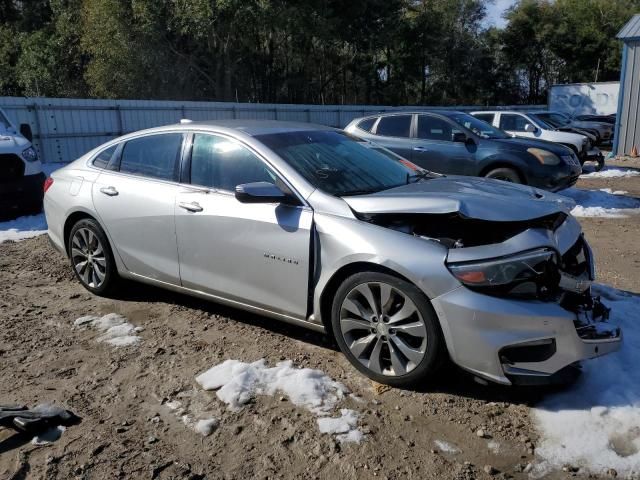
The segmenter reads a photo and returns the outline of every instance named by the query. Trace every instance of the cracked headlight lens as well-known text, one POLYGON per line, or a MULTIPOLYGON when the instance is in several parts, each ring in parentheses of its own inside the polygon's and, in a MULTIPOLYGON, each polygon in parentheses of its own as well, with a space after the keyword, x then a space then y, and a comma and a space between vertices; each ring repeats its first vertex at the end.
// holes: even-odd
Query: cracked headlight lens
POLYGON ((543 297, 551 293, 557 287, 560 277, 557 266, 557 256, 554 250, 544 248, 509 256, 478 261, 453 263, 448 263, 447 267, 459 281, 470 288, 497 295, 509 295, 527 297, 543 297))

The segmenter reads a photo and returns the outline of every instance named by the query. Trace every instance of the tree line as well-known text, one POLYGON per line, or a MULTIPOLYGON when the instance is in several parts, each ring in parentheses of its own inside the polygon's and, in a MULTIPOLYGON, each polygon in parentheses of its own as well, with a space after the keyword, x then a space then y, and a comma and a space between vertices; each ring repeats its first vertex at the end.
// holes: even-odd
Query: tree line
POLYGON ((622 45, 614 36, 634 13, 640 12, 640 0, 518 0, 505 14, 504 28, 487 27, 487 8, 492 0, 0 0, 0 95, 233 101, 272 103, 438 105, 545 103, 547 88, 554 83, 619 80, 622 45))

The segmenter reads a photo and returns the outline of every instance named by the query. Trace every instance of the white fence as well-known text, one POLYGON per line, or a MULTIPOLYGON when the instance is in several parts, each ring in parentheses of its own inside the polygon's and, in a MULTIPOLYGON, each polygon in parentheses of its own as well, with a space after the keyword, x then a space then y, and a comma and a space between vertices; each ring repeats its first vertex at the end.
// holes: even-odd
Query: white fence
MULTIPOLYGON (((107 100, 48 98, 0 97, 0 106, 15 124, 28 123, 31 127, 34 138, 34 144, 44 162, 69 162, 110 139, 137 130, 162 125, 176 123, 182 118, 197 120, 240 119, 261 119, 309 122, 342 128, 355 118, 379 112, 406 110, 422 110, 441 107, 414 107, 272 104, 132 100, 107 100)), ((450 109, 465 110, 497 108, 506 109, 539 109, 545 106, 476 107, 472 106, 458 106, 450 109)))

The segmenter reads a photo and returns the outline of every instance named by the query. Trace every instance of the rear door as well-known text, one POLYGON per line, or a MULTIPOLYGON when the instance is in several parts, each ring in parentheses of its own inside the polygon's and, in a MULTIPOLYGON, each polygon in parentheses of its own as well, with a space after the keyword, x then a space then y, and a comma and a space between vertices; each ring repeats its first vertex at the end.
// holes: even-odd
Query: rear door
POLYGON ((183 142, 183 134, 177 132, 147 135, 128 140, 121 145, 114 157, 98 177, 93 186, 93 199, 96 210, 111 238, 115 250, 120 256, 128 271, 139 275, 174 284, 179 284, 179 276, 174 214, 175 197, 178 187, 177 178, 179 161, 183 142))
POLYGON ((381 116, 374 128, 371 140, 391 150, 397 154, 407 159, 411 159, 412 145, 411 136, 413 120, 413 115, 409 114, 399 114, 395 115, 389 115, 381 116))
POLYGON ((417 119, 417 127, 412 152, 411 161, 422 167, 435 172, 448 174, 467 175, 474 175, 474 154, 464 142, 452 142, 452 133, 463 132, 454 123, 435 115, 427 114, 418 114, 417 119))
POLYGON ((306 318, 308 302, 310 247, 313 212, 308 206, 295 206, 272 203, 240 203, 234 196, 235 187, 240 184, 262 181, 278 183, 283 180, 259 155, 237 140, 220 135, 197 133, 192 136, 192 146, 189 154, 190 170, 187 174, 191 185, 183 185, 176 198, 176 224, 181 278, 183 286, 299 318, 306 318))

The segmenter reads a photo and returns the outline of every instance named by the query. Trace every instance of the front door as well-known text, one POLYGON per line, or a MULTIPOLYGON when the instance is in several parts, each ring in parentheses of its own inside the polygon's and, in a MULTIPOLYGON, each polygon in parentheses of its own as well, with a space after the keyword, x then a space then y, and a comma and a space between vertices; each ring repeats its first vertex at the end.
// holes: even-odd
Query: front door
POLYGON ((176 181, 183 136, 180 132, 144 136, 129 140, 122 146, 120 154, 110 167, 115 171, 103 170, 95 181, 92 194, 95 208, 113 242, 114 249, 130 272, 173 284, 179 284, 178 260, 174 218, 174 204, 178 186, 176 181))
POLYGON ((412 162, 431 171, 445 174, 464 175, 475 175, 475 169, 474 154, 469 145, 462 142, 452 142, 452 133, 461 132, 454 124, 440 117, 427 114, 419 114, 417 120, 416 137, 414 141, 411 158, 412 162))
POLYGON ((309 281, 309 257, 313 214, 309 207, 267 203, 248 204, 239 202, 233 193, 239 184, 263 181, 274 183, 279 181, 276 173, 256 154, 240 143, 224 136, 205 134, 194 134, 190 158, 190 185, 182 187, 176 197, 176 226, 182 286, 300 318, 305 318, 307 314, 309 281))

